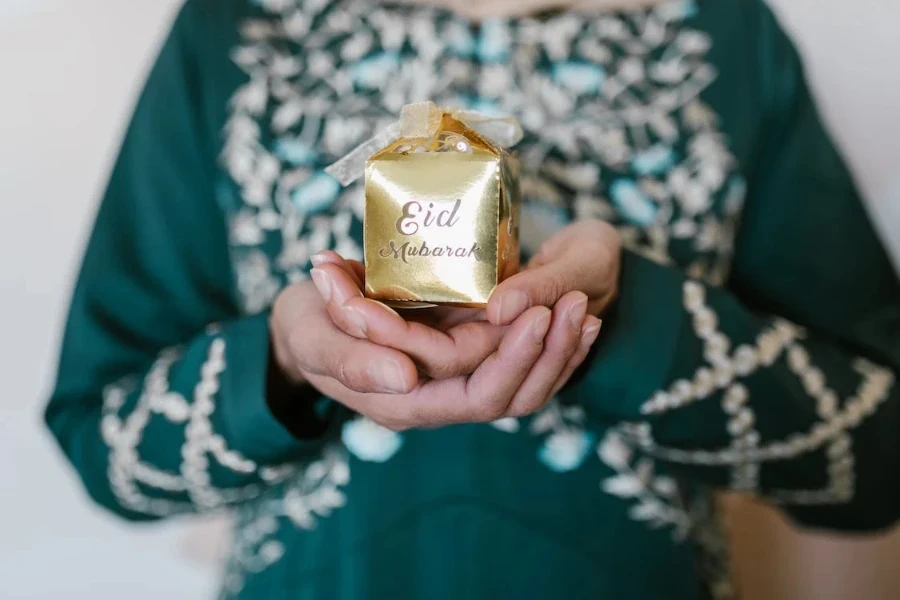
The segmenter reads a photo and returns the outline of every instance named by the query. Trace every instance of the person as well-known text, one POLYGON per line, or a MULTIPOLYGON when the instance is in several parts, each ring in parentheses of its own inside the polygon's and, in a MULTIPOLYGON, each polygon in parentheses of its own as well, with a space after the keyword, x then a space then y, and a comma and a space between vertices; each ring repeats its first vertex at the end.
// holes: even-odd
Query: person
POLYGON ((45 418, 94 501, 127 519, 139 521, 227 509, 235 514, 233 541, 222 584, 222 598, 563 598, 672 599, 731 598, 735 592, 711 493, 724 487, 769 498, 803 525, 850 531, 879 531, 898 517, 900 285, 845 166, 819 119, 794 47, 762 0, 679 0, 611 7, 608 2, 372 2, 364 0, 187 0, 148 79, 100 208, 72 301, 55 388, 45 418), (522 165, 521 235, 526 268, 498 286, 485 311, 450 309, 400 314, 361 296, 362 187, 342 188, 323 170, 397 117, 403 104, 425 100, 519 119, 527 135, 516 148, 522 165))

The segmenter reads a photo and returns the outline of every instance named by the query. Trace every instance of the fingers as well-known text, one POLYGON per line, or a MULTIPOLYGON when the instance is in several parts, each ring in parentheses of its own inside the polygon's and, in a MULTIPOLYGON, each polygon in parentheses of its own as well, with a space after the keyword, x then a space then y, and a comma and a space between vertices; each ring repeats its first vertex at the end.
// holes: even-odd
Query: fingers
POLYGON ((458 401, 461 406, 475 416, 476 420, 489 421, 505 416, 516 393, 541 355, 551 322, 552 312, 545 307, 536 307, 528 310, 511 326, 496 352, 489 356, 467 381, 463 397, 458 401))
POLYGON ((577 349, 558 378, 549 397, 551 398, 556 395, 569 380, 578 367, 582 364, 587 357, 590 350, 597 339, 601 329, 602 321, 594 316, 588 315, 582 327, 579 344, 577 349))
POLYGON ((361 291, 364 289, 365 273, 365 266, 358 261, 343 258, 342 256, 331 250, 325 250, 311 257, 310 261, 314 267, 320 267, 326 264, 334 264, 346 272, 361 291))
POLYGON ((367 339, 377 344, 398 350, 409 356, 424 374, 435 379, 443 379, 472 373, 499 345, 506 329, 483 321, 465 323, 452 327, 444 332, 414 321, 406 321, 391 309, 378 302, 361 298, 350 299, 345 307, 362 319, 367 339))
POLYGON ((506 415, 512 417, 519 417, 535 412, 544 406, 549 399, 560 376, 578 349, 580 344, 583 324, 585 320, 588 301, 587 296, 581 292, 570 292, 561 298, 553 308, 550 329, 545 342, 543 352, 530 371, 515 395, 506 415))
POLYGON ((358 405, 357 409, 384 425, 393 429, 428 428, 453 424, 492 421, 504 416, 515 393, 540 355, 550 322, 551 311, 544 307, 537 307, 526 313, 511 326, 496 352, 486 359, 471 377, 458 377, 424 382, 409 395, 399 396, 386 396, 354 397, 349 401, 358 405))
POLYGON ((362 393, 404 394, 413 390, 419 382, 415 366, 403 353, 348 336, 329 323, 324 313, 320 319, 324 323, 321 327, 305 326, 291 341, 292 348, 300 369, 307 374, 331 377, 348 389, 362 393))
POLYGON ((350 389, 366 393, 378 392, 394 394, 410 392, 419 383, 415 364, 401 352, 351 337, 338 329, 326 313, 324 304, 315 289, 307 283, 292 286, 279 298, 271 320, 273 342, 279 362, 288 372, 298 374, 305 378, 310 374, 331 377, 350 389))
POLYGON ((363 397, 358 395, 348 398, 347 404, 385 426, 397 430, 413 428, 428 428, 453 424, 492 421, 504 416, 515 393, 540 355, 550 322, 551 311, 543 306, 527 312, 511 326, 496 352, 486 359, 471 377, 458 377, 424 382, 410 394, 401 396, 372 395, 363 397))
POLYGON ((502 325, 510 323, 531 306, 553 306, 568 292, 581 291, 588 295, 590 302, 588 310, 591 314, 600 311, 616 288, 618 271, 617 264, 619 248, 617 234, 608 224, 598 221, 586 221, 568 227, 547 242, 530 263, 529 268, 509 278, 500 284, 491 296, 487 310, 487 317, 493 323, 502 325))
POLYGON ((333 322, 343 331, 349 335, 362 339, 366 338, 367 325, 363 316, 356 310, 348 305, 348 301, 354 298, 363 299, 362 292, 346 269, 331 262, 325 262, 310 271, 311 278, 326 304, 327 311, 333 322))
POLYGON ((430 377, 443 379, 472 373, 499 345, 505 328, 483 321, 462 323, 443 332, 418 322, 407 322, 395 311, 379 302, 365 298, 345 270, 327 260, 311 271, 312 279, 326 303, 328 313, 335 325, 349 335, 400 351, 410 357, 422 372, 430 377))
POLYGON ((532 306, 553 306, 566 294, 573 291, 580 291, 592 297, 603 292, 602 285, 603 277, 602 268, 599 262, 595 263, 576 257, 564 257, 542 266, 520 272, 501 283, 492 295, 487 308, 487 316, 491 322, 500 325, 507 324, 518 317, 523 311, 532 306))
MULTIPOLYGON (((518 416, 538 410, 584 358, 599 331, 599 319, 581 314, 586 310, 584 294, 570 294, 561 300, 555 313, 544 307, 531 308, 510 327, 499 348, 468 378, 463 376, 422 382, 408 394, 360 393, 346 387, 332 377, 314 374, 308 378, 319 390, 386 427, 399 431, 415 428, 428 428, 467 422, 486 422, 509 416, 518 416), (577 331, 572 323, 580 317, 584 323, 577 331)), ((348 338, 357 343, 366 343, 348 338)))

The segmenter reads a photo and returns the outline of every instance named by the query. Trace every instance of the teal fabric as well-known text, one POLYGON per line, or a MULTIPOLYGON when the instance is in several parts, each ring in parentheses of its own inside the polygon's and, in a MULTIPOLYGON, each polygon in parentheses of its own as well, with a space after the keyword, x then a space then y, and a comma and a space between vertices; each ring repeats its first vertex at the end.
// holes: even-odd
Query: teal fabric
POLYGON ((376 6, 359 1, 189 0, 178 17, 140 98, 96 220, 73 297, 55 387, 45 413, 48 425, 95 501, 130 520, 152 520, 184 513, 230 510, 236 517, 234 544, 222 583, 223 598, 594 598, 687 600, 734 597, 723 547, 708 491, 723 486, 766 496, 807 526, 869 532, 896 521, 900 344, 900 286, 845 167, 816 114, 799 58, 769 9, 757 0, 678 1, 631 13, 600 15, 560 14, 473 24, 441 10, 376 6), (618 226, 626 243, 620 297, 608 315, 595 352, 576 380, 541 413, 526 419, 395 434, 347 412, 328 411, 329 427, 320 439, 298 440, 269 412, 266 401, 269 306, 281 287, 307 277, 310 254, 327 247, 358 257, 361 239, 360 187, 343 190, 321 170, 397 114, 400 103, 426 99, 517 115, 527 131, 519 150, 524 169, 523 245, 527 254, 560 227, 577 218, 605 218, 618 226))

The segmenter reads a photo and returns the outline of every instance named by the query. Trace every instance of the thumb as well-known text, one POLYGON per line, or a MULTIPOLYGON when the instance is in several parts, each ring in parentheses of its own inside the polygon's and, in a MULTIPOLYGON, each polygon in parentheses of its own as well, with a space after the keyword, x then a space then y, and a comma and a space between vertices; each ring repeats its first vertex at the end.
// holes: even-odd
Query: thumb
POLYGON ((495 325, 507 325, 511 323, 532 306, 544 306, 552 308, 559 299, 568 292, 577 289, 574 274, 560 262, 555 262, 538 267, 525 270, 505 280, 494 290, 489 301, 486 312, 488 320, 495 325))
POLYGON ((581 251, 575 244, 565 251, 550 257, 545 256, 533 266, 507 279, 496 288, 489 301, 486 312, 488 320, 495 325, 507 325, 532 306, 544 306, 552 308, 560 298, 572 291, 580 291, 586 294, 591 301, 608 297, 610 290, 616 287, 609 282, 613 271, 608 260, 594 253, 581 251))
POLYGON ((618 274, 618 254, 622 251, 618 234, 612 226, 602 221, 586 220, 568 226, 546 241, 531 261, 528 268, 504 281, 496 288, 489 301, 486 313, 489 321, 496 325, 507 325, 532 306, 541 305, 551 307, 564 295, 573 291, 583 291, 593 303, 602 305, 615 293, 618 274))

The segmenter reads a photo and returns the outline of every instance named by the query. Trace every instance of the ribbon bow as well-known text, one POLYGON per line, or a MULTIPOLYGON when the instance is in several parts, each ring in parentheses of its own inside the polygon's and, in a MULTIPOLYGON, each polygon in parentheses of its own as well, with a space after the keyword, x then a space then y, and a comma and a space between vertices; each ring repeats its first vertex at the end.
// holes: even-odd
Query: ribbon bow
POLYGON ((345 156, 325 169, 325 172, 346 187, 364 175, 366 161, 377 152, 403 138, 433 138, 439 133, 443 116, 448 115, 472 129, 499 148, 508 148, 519 142, 523 136, 523 132, 517 121, 512 117, 502 118, 489 117, 478 112, 459 109, 442 109, 431 101, 405 105, 402 109, 400 119, 361 144, 345 156))

